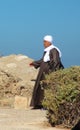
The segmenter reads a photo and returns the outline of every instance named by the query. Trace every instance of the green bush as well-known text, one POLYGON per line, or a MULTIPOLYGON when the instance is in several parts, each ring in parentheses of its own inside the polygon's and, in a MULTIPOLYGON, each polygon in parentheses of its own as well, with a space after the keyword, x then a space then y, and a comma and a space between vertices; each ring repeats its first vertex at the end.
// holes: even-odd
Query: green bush
POLYGON ((63 125, 61 126, 72 128, 77 123, 80 118, 80 66, 75 66, 61 70, 56 71, 46 76, 44 81, 42 81, 42 87, 44 87, 44 99, 42 103, 45 108, 47 108, 48 112, 47 116, 51 125, 63 125))

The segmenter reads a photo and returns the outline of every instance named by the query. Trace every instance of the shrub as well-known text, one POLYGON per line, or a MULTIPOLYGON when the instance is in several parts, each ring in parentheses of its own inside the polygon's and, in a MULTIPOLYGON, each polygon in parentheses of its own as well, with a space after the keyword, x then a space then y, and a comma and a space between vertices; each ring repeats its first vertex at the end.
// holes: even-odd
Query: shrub
POLYGON ((42 103, 45 108, 47 108, 48 112, 47 116, 51 125, 63 125, 64 127, 68 127, 72 128, 77 123, 80 118, 80 67, 78 66, 75 66, 61 70, 59 70, 48 75, 46 75, 45 80, 42 81, 42 87, 44 87, 44 99, 42 103))

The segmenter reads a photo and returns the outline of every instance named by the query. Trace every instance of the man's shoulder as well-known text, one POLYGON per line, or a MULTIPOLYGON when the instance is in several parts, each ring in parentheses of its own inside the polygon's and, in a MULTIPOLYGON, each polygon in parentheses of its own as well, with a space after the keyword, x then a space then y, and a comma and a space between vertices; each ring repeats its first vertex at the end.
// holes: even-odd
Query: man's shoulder
POLYGON ((59 51, 55 48, 53 48, 49 51, 52 52, 57 52, 59 51))

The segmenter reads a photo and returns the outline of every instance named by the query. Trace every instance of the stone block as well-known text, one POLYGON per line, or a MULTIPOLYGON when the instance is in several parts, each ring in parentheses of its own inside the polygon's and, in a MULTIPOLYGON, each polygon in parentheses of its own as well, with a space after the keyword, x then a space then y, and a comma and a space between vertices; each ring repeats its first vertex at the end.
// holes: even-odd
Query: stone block
POLYGON ((14 108, 17 109, 25 109, 29 108, 30 104, 30 102, 31 98, 29 97, 16 96, 15 95, 14 108))

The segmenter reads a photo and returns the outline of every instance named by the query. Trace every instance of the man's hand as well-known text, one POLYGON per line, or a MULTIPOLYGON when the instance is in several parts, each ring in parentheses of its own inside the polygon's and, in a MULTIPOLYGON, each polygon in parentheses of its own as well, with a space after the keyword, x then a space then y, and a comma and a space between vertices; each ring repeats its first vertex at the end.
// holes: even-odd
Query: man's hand
POLYGON ((33 66, 34 66, 33 63, 33 62, 28 65, 33 66))

